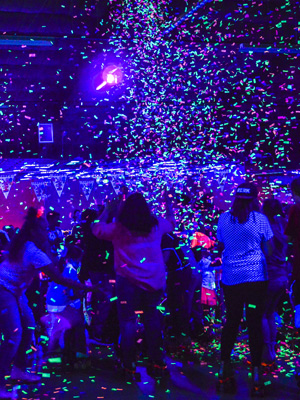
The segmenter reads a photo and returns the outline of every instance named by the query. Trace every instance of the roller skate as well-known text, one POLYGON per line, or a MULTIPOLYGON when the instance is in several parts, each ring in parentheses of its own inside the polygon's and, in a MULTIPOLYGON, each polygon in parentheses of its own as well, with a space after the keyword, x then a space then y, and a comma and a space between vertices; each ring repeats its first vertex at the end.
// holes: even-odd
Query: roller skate
POLYGON ((233 395, 236 391, 236 383, 233 370, 232 365, 230 361, 221 361, 221 362, 218 375, 218 381, 216 387, 217 391, 222 391, 225 393, 233 393, 233 395))
POLYGON ((77 370, 84 371, 82 370, 87 370, 91 368, 91 359, 87 354, 81 353, 76 353, 76 359, 74 365, 74 369, 77 370))
POLYGON ((121 365, 122 376, 126 382, 141 382, 141 375, 138 371, 137 373, 136 369, 134 362, 130 367, 131 368, 128 368, 123 365, 121 365))
POLYGON ((124 368, 123 373, 124 378, 126 382, 141 382, 141 374, 135 370, 131 370, 131 369, 124 368))
POLYGON ((268 362, 263 362, 262 365, 263 369, 263 373, 269 374, 277 370, 278 368, 278 366, 276 362, 274 361, 275 362, 266 363, 268 362))
POLYGON ((166 378, 168 378, 170 374, 166 363, 163 361, 159 361, 161 362, 149 362, 148 366, 147 367, 147 373, 148 375, 156 380, 160 380, 166 378))
POLYGON ((261 367, 255 366, 254 366, 252 370, 252 379, 251 396, 254 397, 264 397, 265 393, 265 388, 262 377, 262 372, 261 367))

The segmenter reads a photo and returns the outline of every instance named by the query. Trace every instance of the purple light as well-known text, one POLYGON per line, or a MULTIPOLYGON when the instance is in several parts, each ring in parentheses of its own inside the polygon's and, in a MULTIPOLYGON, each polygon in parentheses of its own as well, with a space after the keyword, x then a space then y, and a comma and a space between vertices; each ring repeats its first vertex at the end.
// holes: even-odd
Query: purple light
POLYGON ((122 71, 119 66, 113 65, 109 65, 104 69, 102 73, 102 77, 103 81, 100 84, 96 85, 96 90, 100 90, 101 89, 107 85, 112 86, 118 84, 122 81, 123 75, 122 71))

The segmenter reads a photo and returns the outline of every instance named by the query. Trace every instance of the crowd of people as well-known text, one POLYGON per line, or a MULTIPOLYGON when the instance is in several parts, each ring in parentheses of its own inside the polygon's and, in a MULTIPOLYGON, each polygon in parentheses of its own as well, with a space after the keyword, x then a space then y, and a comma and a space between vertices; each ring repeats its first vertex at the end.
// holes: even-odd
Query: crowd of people
POLYGON ((300 178, 292 180, 291 189, 295 204, 290 206, 289 216, 284 213, 280 202, 272 197, 259 204, 257 187, 253 183, 245 182, 237 187, 231 208, 227 211, 219 210, 217 224, 205 225, 193 223, 193 232, 181 231, 176 224, 170 194, 164 189, 161 197, 165 217, 156 217, 141 192, 128 194, 126 189, 117 198, 96 209, 74 210, 72 226, 66 235, 60 228, 60 214, 52 208, 44 217, 43 210, 30 208, 21 229, 14 230, 9 226, 0 231, 1 256, 0 273, 0 328, 2 335, 0 350, 0 398, 13 398, 5 387, 5 376, 11 375, 11 379, 33 383, 40 382, 40 375, 26 370, 26 352, 41 331, 49 337, 45 358, 61 353, 64 364, 85 363, 85 368, 91 362, 87 349, 87 341, 97 344, 113 344, 126 380, 140 380, 136 369, 137 353, 137 316, 143 325, 143 351, 147 356, 147 373, 155 378, 167 377, 169 373, 165 358, 167 352, 173 347, 189 353, 192 341, 209 341, 213 335, 213 326, 222 325, 220 365, 216 388, 231 391, 235 390, 234 370, 231 358, 241 321, 245 315, 248 330, 252 375, 252 393, 261 395, 263 391, 262 365, 276 364, 276 344, 277 330, 275 315, 279 302, 292 285, 296 328, 300 326, 300 178), (33 335, 36 324, 39 328, 33 335))

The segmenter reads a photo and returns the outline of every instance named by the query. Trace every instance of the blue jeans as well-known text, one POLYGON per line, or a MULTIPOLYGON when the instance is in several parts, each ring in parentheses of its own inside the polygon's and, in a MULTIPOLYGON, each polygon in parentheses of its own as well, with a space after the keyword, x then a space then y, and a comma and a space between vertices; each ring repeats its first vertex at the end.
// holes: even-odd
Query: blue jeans
POLYGON ((0 285, 0 331, 4 336, 4 340, 1 344, 0 349, 0 385, 4 383, 4 376, 9 374, 11 364, 13 361, 15 366, 21 369, 25 369, 26 365, 26 352, 30 347, 33 335, 35 324, 33 314, 28 305, 28 302, 25 294, 19 298, 0 285))
POLYGON ((132 369, 136 359, 136 320, 137 316, 136 311, 143 311, 143 319, 145 330, 145 336, 149 359, 154 362, 161 362, 163 359, 163 338, 162 334, 163 326, 163 322, 162 315, 157 308, 163 295, 163 290, 159 290, 152 292, 144 290, 132 283, 124 277, 117 276, 116 281, 116 292, 118 299, 118 315, 119 319, 121 340, 120 340, 122 359, 125 368, 132 369))

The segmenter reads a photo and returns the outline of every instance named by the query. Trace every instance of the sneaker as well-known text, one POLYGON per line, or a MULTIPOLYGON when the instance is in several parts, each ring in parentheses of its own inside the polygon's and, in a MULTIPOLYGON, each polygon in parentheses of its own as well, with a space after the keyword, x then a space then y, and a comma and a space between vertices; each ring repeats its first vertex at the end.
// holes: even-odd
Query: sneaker
POLYGON ((135 363, 131 363, 131 365, 128 364, 126 367, 123 363, 119 366, 121 366, 121 372, 123 377, 126 382, 141 382, 141 376, 140 372, 137 372, 135 363))
POLYGON ((90 343, 95 344, 101 345, 104 346, 112 346, 114 343, 110 340, 108 340, 100 336, 95 336, 94 334, 89 340, 90 343))
POLYGON ((225 361, 221 361, 219 368, 218 376, 218 380, 216 386, 217 391, 219 392, 223 391, 225 393, 229 393, 234 394, 236 391, 236 382, 234 376, 234 372, 233 367, 229 359, 225 361))
POLYGON ((134 370, 129 369, 125 368, 124 367, 123 372, 124 380, 127 382, 141 382, 141 374, 134 369, 134 370))
POLYGON ((14 397, 12 393, 7 391, 4 387, 0 387, 0 399, 3 400, 10 399, 14 399, 14 397))
POLYGON ((30 373, 22 370, 17 367, 14 366, 11 373, 11 379, 13 380, 22 381, 28 383, 37 383, 41 381, 41 377, 39 375, 30 373))
POLYGON ((254 366, 253 365, 252 372, 252 379, 251 396, 264 397, 264 391, 265 393, 264 386, 262 370, 262 367, 254 366))

